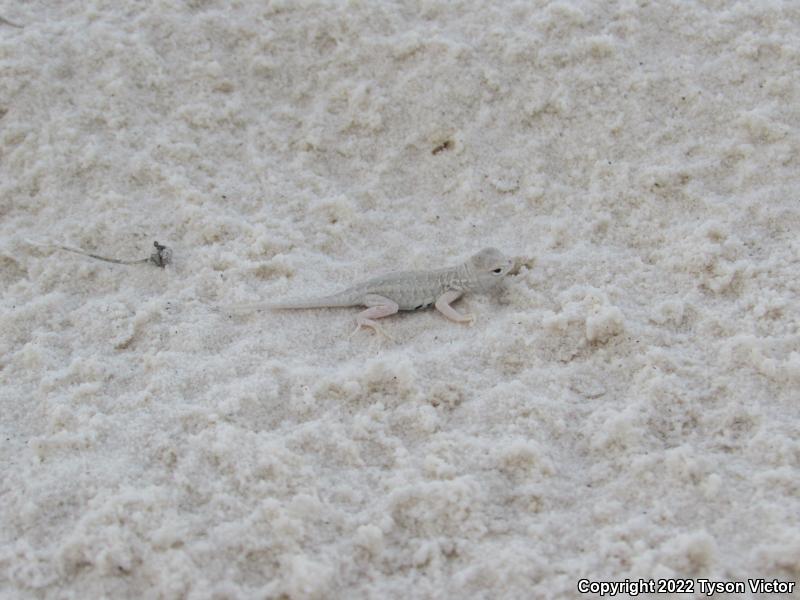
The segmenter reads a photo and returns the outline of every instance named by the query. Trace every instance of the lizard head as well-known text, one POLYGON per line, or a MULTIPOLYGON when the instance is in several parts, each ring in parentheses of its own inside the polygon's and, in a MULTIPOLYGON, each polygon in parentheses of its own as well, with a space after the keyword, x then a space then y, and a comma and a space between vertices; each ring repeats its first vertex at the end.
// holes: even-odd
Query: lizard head
POLYGON ((471 257, 468 261, 468 263, 477 281, 477 288, 481 290, 488 290, 502 282, 503 278, 511 271, 514 266, 514 260, 504 255, 498 250, 494 248, 485 248, 471 257))

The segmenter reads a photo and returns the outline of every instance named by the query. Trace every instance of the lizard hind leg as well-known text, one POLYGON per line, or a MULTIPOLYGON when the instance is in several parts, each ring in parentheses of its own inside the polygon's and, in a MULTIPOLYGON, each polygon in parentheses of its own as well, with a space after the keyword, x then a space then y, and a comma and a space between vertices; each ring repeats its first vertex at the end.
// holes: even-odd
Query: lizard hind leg
POLYGON ((382 318, 395 314, 399 311, 399 307, 397 303, 390 299, 376 294, 368 294, 365 298, 364 304, 369 308, 358 314, 356 318, 357 326, 351 337, 363 327, 370 327, 376 332, 386 337, 391 340, 392 339, 383 329, 376 320, 382 318))

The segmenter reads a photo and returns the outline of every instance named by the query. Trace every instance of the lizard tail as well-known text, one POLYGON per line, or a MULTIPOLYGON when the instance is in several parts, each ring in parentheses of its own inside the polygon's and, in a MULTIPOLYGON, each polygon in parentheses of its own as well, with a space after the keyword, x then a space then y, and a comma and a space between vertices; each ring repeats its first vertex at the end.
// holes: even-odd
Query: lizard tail
POLYGON ((323 308, 333 308, 359 306, 362 305, 361 299, 347 289, 340 293, 322 297, 309 299, 291 299, 275 302, 271 302, 240 304, 226 307, 226 310, 237 313, 261 310, 306 309, 323 308))

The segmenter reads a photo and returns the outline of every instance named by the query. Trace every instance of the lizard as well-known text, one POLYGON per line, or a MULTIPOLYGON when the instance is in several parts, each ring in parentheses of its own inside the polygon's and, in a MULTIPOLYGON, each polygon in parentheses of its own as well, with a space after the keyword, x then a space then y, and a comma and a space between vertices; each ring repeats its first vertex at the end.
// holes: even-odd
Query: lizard
POLYGON ((357 325, 353 335, 363 327, 369 327, 378 333, 390 338, 376 320, 403 311, 412 311, 427 308, 432 305, 447 318, 456 322, 472 323, 475 319, 474 315, 460 313, 450 305, 467 292, 486 293, 498 286, 514 267, 515 261, 494 248, 485 248, 457 266, 426 271, 406 271, 394 272, 371 278, 333 294, 316 298, 291 299, 274 302, 234 306, 234 310, 264 308, 276 310, 351 307, 362 306, 367 308, 356 316, 357 325))

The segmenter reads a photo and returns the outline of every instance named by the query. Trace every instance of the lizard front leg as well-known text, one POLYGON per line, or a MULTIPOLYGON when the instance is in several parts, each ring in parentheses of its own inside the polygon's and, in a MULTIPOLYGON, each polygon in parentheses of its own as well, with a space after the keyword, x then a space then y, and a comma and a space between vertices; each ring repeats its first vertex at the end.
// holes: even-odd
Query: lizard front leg
POLYGON ((377 333, 379 333, 391 340, 392 339, 375 320, 381 318, 389 316, 397 313, 399 309, 399 305, 391 299, 375 294, 367 294, 364 303, 368 308, 364 311, 358 314, 356 318, 357 327, 351 336, 355 334, 362 326, 370 327, 377 333))
POLYGON ((453 321, 458 322, 466 322, 473 323, 475 320, 475 316, 470 314, 465 315, 460 313, 449 304, 458 299, 463 293, 459 291, 451 290, 442 294, 435 302, 435 306, 444 316, 453 321))

